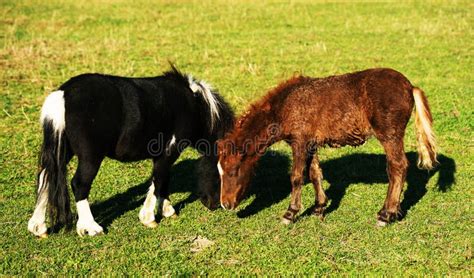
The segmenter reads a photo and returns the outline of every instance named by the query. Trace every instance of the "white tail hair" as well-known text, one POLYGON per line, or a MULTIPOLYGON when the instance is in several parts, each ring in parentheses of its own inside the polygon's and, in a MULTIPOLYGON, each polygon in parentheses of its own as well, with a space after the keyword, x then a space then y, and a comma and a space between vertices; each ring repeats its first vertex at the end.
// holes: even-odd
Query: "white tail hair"
POLYGON ((219 102, 212 91, 212 86, 206 82, 202 80, 199 81, 194 79, 191 75, 187 75, 189 85, 191 90, 195 93, 201 92, 205 101, 209 107, 211 119, 211 130, 213 129, 216 121, 220 118, 219 107, 219 102))
POLYGON ((45 120, 50 120, 52 123, 56 134, 61 132, 65 127, 65 112, 64 95, 64 91, 59 90, 53 92, 46 98, 42 107, 40 121, 42 125, 45 120))
MULTIPOLYGON (((41 111, 40 122, 43 126, 46 120, 51 121, 53 126, 54 131, 54 135, 57 139, 58 145, 58 149, 60 151, 61 143, 61 136, 65 128, 65 110, 64 91, 60 90, 52 92, 48 96, 44 102, 41 111)), ((58 152, 58 162, 59 160, 59 151, 58 152)))
POLYGON ((420 88, 413 88, 413 93, 415 104, 415 108, 416 112, 415 117, 415 122, 417 137, 417 148, 419 156, 418 159, 418 167, 424 169, 432 169, 437 163, 436 152, 437 150, 436 141, 432 126, 432 117, 425 94, 420 88))

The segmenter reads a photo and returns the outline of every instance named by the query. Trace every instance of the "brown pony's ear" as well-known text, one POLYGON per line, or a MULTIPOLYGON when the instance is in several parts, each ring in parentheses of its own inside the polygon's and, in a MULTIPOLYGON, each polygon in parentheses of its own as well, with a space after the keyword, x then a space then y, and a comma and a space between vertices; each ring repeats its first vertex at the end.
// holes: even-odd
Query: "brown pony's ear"
POLYGON ((218 139, 217 141, 216 139, 217 153, 220 156, 222 154, 223 150, 223 139, 218 139))
POLYGON ((242 116, 235 120, 235 126, 238 128, 242 128, 243 124, 249 115, 250 115, 251 111, 252 110, 249 110, 245 112, 244 113, 242 116))
POLYGON ((228 146, 229 142, 227 139, 218 139, 217 141, 216 139, 217 152, 217 156, 219 156, 219 157, 225 154, 227 150, 228 153, 227 144, 228 146))
POLYGON ((237 128, 241 128, 243 124, 245 118, 244 117, 240 118, 239 120, 237 120, 235 125, 237 128))

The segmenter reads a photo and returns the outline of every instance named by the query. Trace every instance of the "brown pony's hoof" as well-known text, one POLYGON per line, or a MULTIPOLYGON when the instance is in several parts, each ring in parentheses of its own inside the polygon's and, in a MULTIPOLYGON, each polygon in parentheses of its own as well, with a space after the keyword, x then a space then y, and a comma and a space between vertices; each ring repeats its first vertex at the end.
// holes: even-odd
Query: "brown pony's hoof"
POLYGON ((281 223, 282 223, 286 225, 293 223, 295 219, 295 215, 297 214, 297 211, 290 208, 285 212, 285 213, 282 218, 281 223))
POLYGON ((380 220, 377 220, 376 225, 376 227, 384 227, 388 225, 388 223, 380 220))
POLYGON ((321 221, 324 221, 325 219, 325 215, 323 214, 312 214, 321 221))
POLYGON ((158 224, 156 221, 152 221, 152 222, 145 224, 144 225, 149 228, 155 228, 159 225, 158 224))
POLYGON ((288 225, 293 223, 293 221, 284 217, 281 219, 281 223, 285 225, 288 225))
POLYGON ((325 208, 324 206, 322 207, 316 207, 313 212, 313 215, 318 218, 322 221, 323 221, 325 216, 324 211, 325 213, 325 208))
POLYGON ((377 224, 375 224, 379 227, 384 227, 391 223, 396 222, 394 221, 398 220, 400 214, 399 211, 395 212, 390 212, 385 209, 383 209, 379 211, 377 217, 377 224))

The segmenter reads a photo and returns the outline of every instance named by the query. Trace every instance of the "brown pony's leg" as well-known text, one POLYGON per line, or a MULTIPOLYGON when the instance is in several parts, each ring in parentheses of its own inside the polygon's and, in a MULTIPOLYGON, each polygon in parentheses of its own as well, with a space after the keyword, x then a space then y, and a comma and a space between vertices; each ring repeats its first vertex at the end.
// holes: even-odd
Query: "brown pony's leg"
POLYGON ((319 165, 319 161, 317 153, 314 152, 309 171, 310 180, 312 181, 315 191, 315 208, 313 214, 321 219, 325 218, 324 217, 324 211, 327 204, 327 198, 323 189, 322 185, 322 181, 323 177, 322 170, 319 165))
POLYGON ((403 139, 395 139, 387 141, 383 141, 382 144, 385 150, 387 159, 387 172, 389 180, 389 185, 386 199, 383 208, 378 212, 377 223, 378 226, 384 226, 388 223, 392 222, 397 219, 400 213, 400 197, 406 177, 408 165, 408 161, 404 152, 403 139))
POLYGON ((300 211, 301 207, 301 190, 304 178, 304 172, 306 159, 306 155, 304 147, 297 143, 293 143, 292 146, 293 158, 293 162, 291 176, 291 182, 292 188, 291 197, 291 201, 290 205, 287 210, 283 216, 282 223, 289 224, 294 221, 296 214, 300 211))

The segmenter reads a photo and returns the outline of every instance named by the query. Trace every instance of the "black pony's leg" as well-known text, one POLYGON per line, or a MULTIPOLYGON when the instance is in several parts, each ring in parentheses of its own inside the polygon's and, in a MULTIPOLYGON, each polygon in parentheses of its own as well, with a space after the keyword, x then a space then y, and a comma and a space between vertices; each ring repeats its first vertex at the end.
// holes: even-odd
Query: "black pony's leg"
POLYGON ((176 214, 169 200, 169 191, 170 169, 179 156, 179 153, 177 149, 168 150, 165 154, 153 160, 153 166, 152 183, 149 188, 144 204, 139 214, 140 221, 146 226, 151 227, 156 227, 155 215, 154 210, 158 202, 158 212, 165 217, 170 217, 176 214))
POLYGON ((78 163, 78 167, 71 183, 75 198, 78 215, 77 232, 80 236, 88 235, 93 236, 103 233, 103 228, 95 221, 89 206, 88 198, 92 183, 98 171, 103 158, 103 157, 98 156, 96 157, 80 157, 78 163))
POLYGON ((155 188, 154 194, 158 199, 158 213, 165 217, 170 217, 175 215, 175 211, 169 199, 169 191, 170 171, 172 166, 179 156, 179 152, 175 151, 174 152, 160 159, 154 160, 153 171, 153 181, 155 188))

